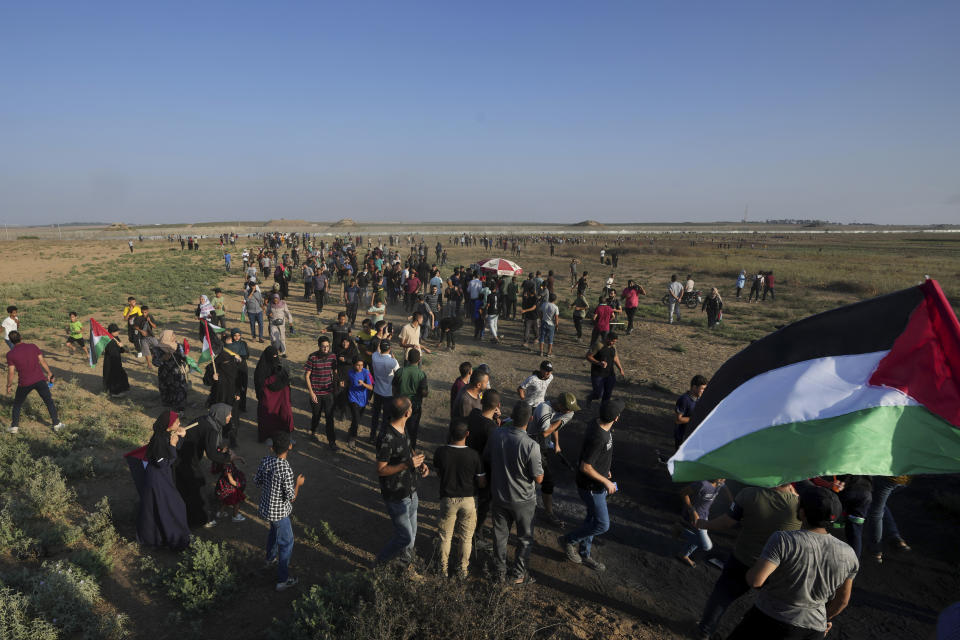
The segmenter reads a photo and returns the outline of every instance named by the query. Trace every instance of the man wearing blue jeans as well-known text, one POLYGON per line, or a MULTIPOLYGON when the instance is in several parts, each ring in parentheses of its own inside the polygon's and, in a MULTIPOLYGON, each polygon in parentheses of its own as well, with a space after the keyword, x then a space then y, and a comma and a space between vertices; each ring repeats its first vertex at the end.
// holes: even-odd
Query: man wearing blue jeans
POLYGON ((596 571, 605 571, 605 565, 590 556, 593 538, 606 532, 610 526, 607 504, 607 496, 617 492, 617 485, 611 480, 612 448, 612 426, 617 422, 625 404, 619 400, 611 400, 601 406, 599 417, 591 421, 587 428, 579 459, 576 482, 580 496, 588 510, 582 526, 568 534, 559 536, 558 540, 568 561, 585 566, 596 571))
POLYGON ((272 449, 275 455, 263 458, 256 473, 254 483, 262 489, 258 512, 261 517, 271 523, 266 545, 266 559, 267 565, 277 562, 277 576, 276 591, 283 591, 297 584, 299 580, 289 576, 289 566, 294 540, 290 517, 292 506, 305 479, 301 473, 294 482, 292 469, 287 460, 287 456, 292 447, 289 432, 279 432, 273 438, 272 449))
POLYGON ((384 427, 377 450, 376 467, 387 512, 393 525, 393 534, 375 558, 375 565, 381 565, 399 557, 401 562, 408 564, 413 560, 417 525, 418 497, 416 487, 417 477, 426 477, 429 472, 422 453, 412 451, 405 431, 406 423, 412 414, 412 403, 407 396, 393 398, 390 409, 391 422, 384 427))

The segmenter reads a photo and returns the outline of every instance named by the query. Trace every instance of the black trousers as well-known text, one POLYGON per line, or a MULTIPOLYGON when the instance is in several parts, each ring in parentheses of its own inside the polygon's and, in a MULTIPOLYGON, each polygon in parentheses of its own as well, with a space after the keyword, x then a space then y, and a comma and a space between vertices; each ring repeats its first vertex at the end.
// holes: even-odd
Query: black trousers
MULTIPOLYGON (((750 589, 745 577, 749 567, 741 562, 731 555, 727 561, 708 599, 699 624, 699 630, 704 634, 709 636, 716 632, 721 618, 728 607, 735 601, 747 593, 750 589)), ((752 638, 765 638, 769 636, 756 635, 752 638)))
POLYGON ((824 638, 824 632, 795 626, 775 619, 765 614, 755 606, 747 612, 742 620, 728 637, 727 640, 752 640, 762 638, 766 640, 819 640, 824 638))
POLYGON ((418 403, 413 403, 411 407, 412 412, 406 424, 405 430, 409 437, 411 450, 415 450, 416 448, 418 434, 422 413, 422 405, 418 403))
POLYGON ((325 289, 323 290, 314 290, 314 292, 316 307, 318 313, 322 312, 324 304, 325 298, 325 289))
POLYGON ((384 396, 374 393, 372 403, 371 432, 370 440, 373 441, 377 438, 381 421, 385 425, 389 423, 389 414, 392 396, 384 396))
POLYGON ((348 405, 351 417, 351 424, 348 433, 351 439, 357 437, 358 431, 359 423, 363 413, 365 406, 358 405, 353 402, 349 402, 348 405))
POLYGON ((333 412, 334 398, 333 393, 317 396, 317 403, 311 402, 312 412, 310 434, 315 434, 320 420, 321 414, 325 414, 325 428, 327 439, 329 444, 335 444, 336 440, 334 417, 333 412))
POLYGON ((582 339, 582 324, 583 320, 582 318, 574 317, 573 322, 576 330, 576 334, 578 339, 582 339))
POLYGON ((627 323, 626 332, 629 333, 632 331, 634 324, 634 317, 636 313, 637 307, 629 308, 629 307, 625 309, 627 319, 627 323))

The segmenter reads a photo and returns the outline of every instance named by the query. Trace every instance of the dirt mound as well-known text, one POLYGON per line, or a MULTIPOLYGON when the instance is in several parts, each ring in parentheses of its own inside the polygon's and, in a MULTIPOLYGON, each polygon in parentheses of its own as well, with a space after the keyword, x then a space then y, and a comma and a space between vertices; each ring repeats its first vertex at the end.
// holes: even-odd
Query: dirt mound
POLYGON ((597 221, 593 220, 586 220, 579 222, 570 226, 581 227, 601 227, 606 226, 601 223, 597 221))
POLYGON ((267 227, 292 226, 290 225, 301 226, 307 226, 312 224, 304 220, 289 220, 281 218, 268 221, 265 225, 267 227))
POLYGON ((108 230, 129 230, 130 228, 129 226, 123 223, 114 223, 109 225, 108 230))
POLYGON ((352 227, 356 226, 356 222, 350 218, 343 218, 332 224, 331 227, 352 227))

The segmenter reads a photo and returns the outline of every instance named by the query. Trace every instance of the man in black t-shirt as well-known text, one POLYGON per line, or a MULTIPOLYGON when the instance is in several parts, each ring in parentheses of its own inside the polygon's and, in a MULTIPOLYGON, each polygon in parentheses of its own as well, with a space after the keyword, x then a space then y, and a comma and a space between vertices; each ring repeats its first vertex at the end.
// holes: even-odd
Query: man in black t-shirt
POLYGON ((440 543, 440 555, 439 560, 441 575, 447 576, 452 540, 455 528, 461 547, 460 563, 458 573, 461 578, 467 577, 473 536, 477 521, 477 511, 475 501, 478 489, 486 486, 486 475, 479 453, 466 445, 468 426, 465 420, 458 418, 451 422, 449 433, 450 444, 439 448, 435 453, 434 462, 440 481, 440 513, 438 523, 440 543))
POLYGON ((376 467, 387 512, 394 527, 392 536, 378 554, 375 560, 375 565, 382 565, 399 556, 402 562, 407 563, 413 561, 417 522, 418 498, 416 487, 417 477, 427 477, 429 470, 425 463, 423 454, 412 451, 405 430, 406 423, 412 413, 412 405, 408 397, 398 397, 393 400, 390 413, 391 423, 385 427, 376 455, 376 467))
POLYGON ((617 492, 617 485, 611 479, 612 449, 613 443, 611 429, 618 420, 624 407, 624 402, 613 399, 601 406, 599 417, 589 422, 580 455, 576 480, 578 491, 587 509, 586 518, 581 526, 568 534, 559 536, 558 540, 569 562, 586 566, 597 571, 605 571, 605 565, 591 557, 591 545, 594 537, 602 534, 609 529, 609 517, 607 507, 607 495, 617 492))
POLYGON ((331 343, 335 348, 339 348, 342 344, 343 339, 349 337, 351 332, 351 328, 348 322, 348 317, 346 312, 342 311, 338 313, 337 322, 328 325, 324 332, 332 333, 331 343))
MULTIPOLYGON (((501 397, 499 392, 493 388, 483 392, 480 409, 473 409, 467 418, 468 422, 469 432, 466 444, 482 456, 490 435, 500 426, 501 404, 501 397)), ((482 487, 479 491, 477 497, 477 515, 474 546, 480 549, 488 549, 492 548, 492 543, 484 539, 482 530, 489 512, 492 498, 489 487, 482 487)), ((488 479, 490 474, 489 464, 484 464, 488 479)))
POLYGON ((591 379, 592 391, 587 401, 587 407, 594 399, 599 400, 603 403, 607 403, 610 399, 616 382, 616 374, 618 370, 622 377, 624 372, 617 353, 616 344, 619 338, 615 332, 609 332, 602 343, 595 343, 585 357, 591 364, 591 379))

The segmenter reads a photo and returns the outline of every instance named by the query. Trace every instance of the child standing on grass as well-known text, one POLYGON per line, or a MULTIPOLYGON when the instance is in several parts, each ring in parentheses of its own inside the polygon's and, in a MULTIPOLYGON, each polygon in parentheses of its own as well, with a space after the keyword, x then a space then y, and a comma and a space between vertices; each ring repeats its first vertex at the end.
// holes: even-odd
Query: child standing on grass
MULTIPOLYGON (((348 402, 351 418, 351 424, 348 435, 351 446, 355 446, 355 441, 358 431, 358 425, 363 411, 369 400, 370 393, 373 389, 373 379, 363 360, 355 356, 352 361, 352 368, 349 373, 348 402)), ((373 434, 371 430, 371 439, 373 434)))
MULTIPOLYGON (((246 498, 244 491, 246 484, 245 475, 231 461, 223 464, 216 463, 212 464, 212 472, 221 474, 216 484, 215 492, 223 507, 230 507, 232 511, 232 522, 241 522, 247 520, 239 511, 239 506, 246 498)), ((228 515, 226 509, 217 513, 217 518, 224 518, 228 515)))
POLYGON ((69 313, 69 322, 67 328, 67 339, 66 344, 72 351, 78 348, 82 350, 85 354, 89 356, 89 349, 85 343, 82 333, 82 323, 78 319, 78 315, 74 310, 69 313))
POLYGON ((269 567, 275 560, 277 564, 277 576, 276 591, 283 591, 297 584, 298 580, 289 575, 289 566, 294 540, 290 516, 293 505, 305 480, 303 474, 299 474, 295 480, 287 456, 292 447, 289 433, 281 431, 273 435, 272 448, 274 455, 263 458, 255 475, 255 484, 262 489, 259 505, 258 514, 271 524, 266 545, 266 562, 269 567))

